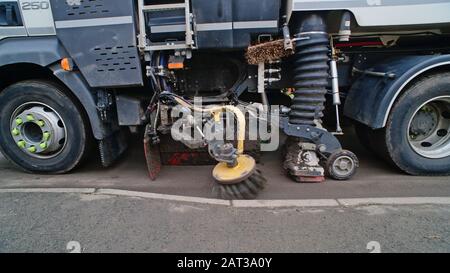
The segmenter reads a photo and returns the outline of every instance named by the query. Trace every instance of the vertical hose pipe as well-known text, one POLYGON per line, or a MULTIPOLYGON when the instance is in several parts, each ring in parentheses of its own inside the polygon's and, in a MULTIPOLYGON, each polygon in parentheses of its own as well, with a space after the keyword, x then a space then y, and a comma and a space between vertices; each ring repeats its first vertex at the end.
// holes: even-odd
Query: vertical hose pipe
POLYGON ((329 40, 324 19, 318 15, 313 14, 303 18, 300 22, 300 26, 296 35, 297 40, 296 47, 296 53, 294 57, 293 79, 295 92, 292 106, 289 118, 290 124, 307 125, 315 126, 316 120, 320 121, 323 116, 324 104, 326 100, 325 96, 327 92, 329 73, 329 40))

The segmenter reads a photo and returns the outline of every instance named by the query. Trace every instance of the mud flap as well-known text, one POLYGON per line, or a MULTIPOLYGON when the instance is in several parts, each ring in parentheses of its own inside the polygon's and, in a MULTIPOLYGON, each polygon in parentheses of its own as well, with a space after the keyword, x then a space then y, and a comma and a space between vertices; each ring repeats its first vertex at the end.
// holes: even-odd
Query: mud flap
POLYGON ((108 137, 100 141, 99 142, 99 146, 101 162, 104 167, 109 167, 114 164, 114 162, 128 149, 128 144, 126 140, 126 136, 123 130, 119 130, 114 133, 108 137))
POLYGON ((161 160, 160 149, 159 144, 152 144, 151 140, 149 136, 144 137, 144 148, 146 161, 148 170, 149 176, 152 181, 155 181, 159 175, 162 167, 161 160))

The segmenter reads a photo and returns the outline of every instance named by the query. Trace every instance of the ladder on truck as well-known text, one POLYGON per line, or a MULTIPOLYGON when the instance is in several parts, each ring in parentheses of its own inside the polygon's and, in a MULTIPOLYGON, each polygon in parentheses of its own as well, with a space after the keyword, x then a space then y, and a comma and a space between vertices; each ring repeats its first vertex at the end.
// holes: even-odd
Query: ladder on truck
POLYGON ((195 48, 195 44, 193 26, 193 16, 191 12, 190 4, 190 0, 182 0, 185 2, 179 3, 164 4, 150 5, 145 5, 144 0, 138 0, 138 12, 139 26, 138 45, 140 50, 145 52, 152 51, 175 50, 184 50, 188 51, 195 48), (157 42, 153 43, 147 38, 146 23, 146 14, 149 13, 161 11, 167 11, 170 10, 184 10, 185 16, 185 41, 175 41, 157 42))

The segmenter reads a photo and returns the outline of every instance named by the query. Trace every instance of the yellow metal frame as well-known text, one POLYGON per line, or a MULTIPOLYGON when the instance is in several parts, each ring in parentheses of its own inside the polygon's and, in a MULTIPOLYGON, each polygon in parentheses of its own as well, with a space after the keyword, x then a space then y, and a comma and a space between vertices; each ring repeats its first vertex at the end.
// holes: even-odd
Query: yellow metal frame
POLYGON ((237 147, 238 153, 241 156, 244 152, 245 133, 246 129, 246 121, 245 116, 240 109, 234 106, 229 105, 221 106, 216 106, 209 108, 200 108, 193 105, 179 98, 175 97, 175 101, 181 105, 190 109, 197 112, 210 113, 213 117, 216 122, 220 122, 220 114, 227 111, 233 113, 238 124, 237 133, 237 139, 238 143, 237 147))
POLYGON ((234 167, 230 167, 227 163, 221 162, 217 164, 213 171, 213 176, 215 180, 223 184, 232 184, 239 183, 245 180, 254 174, 256 169, 256 163, 255 159, 250 156, 246 155, 239 155, 237 159, 238 164, 234 167))

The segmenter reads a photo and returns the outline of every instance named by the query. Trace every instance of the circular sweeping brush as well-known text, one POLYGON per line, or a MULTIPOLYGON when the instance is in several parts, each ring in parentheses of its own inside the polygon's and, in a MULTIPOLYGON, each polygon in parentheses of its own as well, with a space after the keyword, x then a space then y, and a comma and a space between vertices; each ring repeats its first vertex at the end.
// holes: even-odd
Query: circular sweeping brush
POLYGON ((213 176, 216 181, 213 188, 213 193, 220 198, 229 200, 240 199, 253 199, 264 189, 267 182, 266 178, 262 174, 256 167, 256 161, 251 156, 245 155, 240 155, 237 159, 237 164, 234 166, 230 166, 226 163, 222 162, 216 166, 213 172, 213 176))

